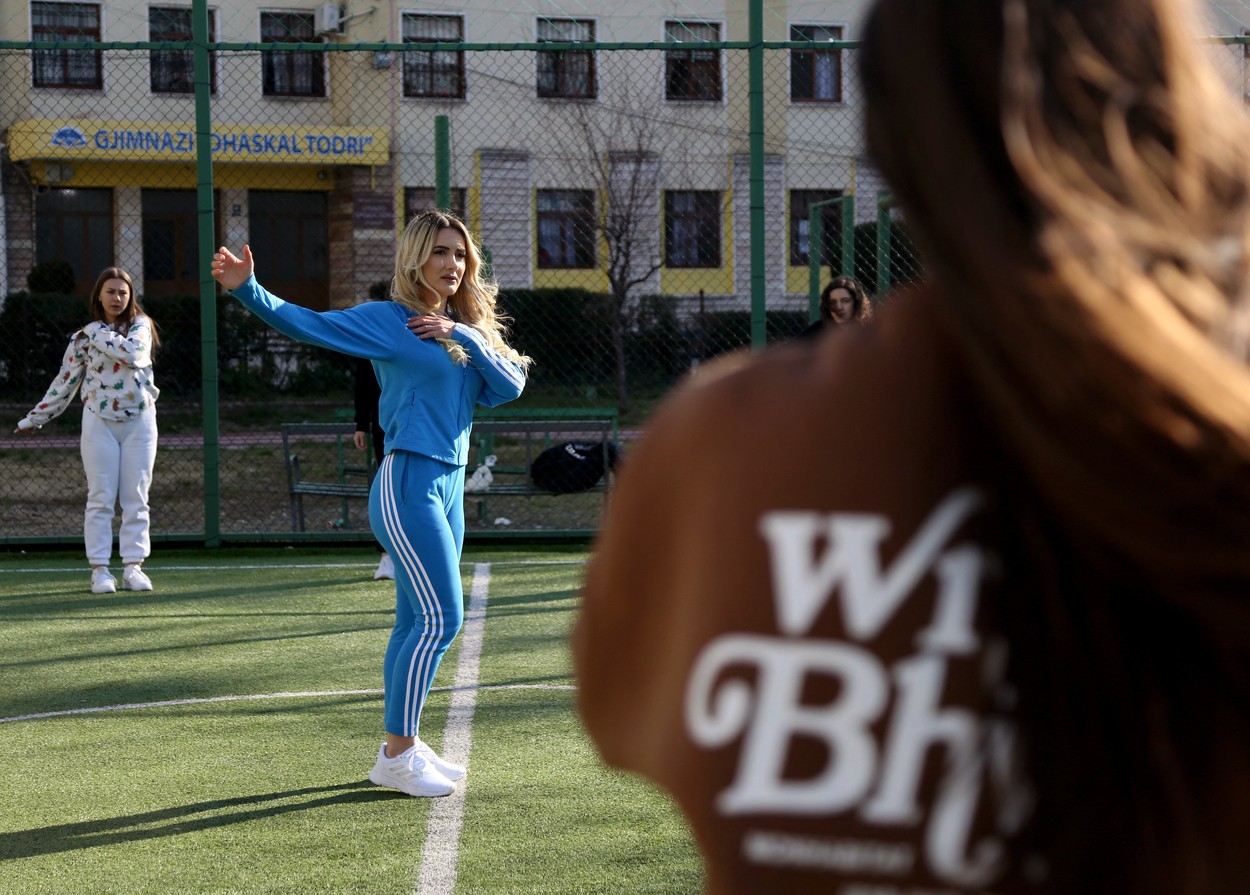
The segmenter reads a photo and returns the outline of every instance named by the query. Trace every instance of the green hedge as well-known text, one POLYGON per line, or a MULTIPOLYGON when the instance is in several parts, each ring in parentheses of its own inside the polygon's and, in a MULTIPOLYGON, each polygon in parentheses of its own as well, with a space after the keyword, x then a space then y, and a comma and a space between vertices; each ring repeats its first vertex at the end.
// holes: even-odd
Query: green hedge
MULTIPOLYGON (((905 226, 900 222, 892 222, 890 236, 889 280, 891 287, 918 280, 923 270, 922 262, 912 239, 905 226)), ((877 292, 877 240, 878 226, 876 222, 865 222, 856 226, 854 234, 854 277, 864 286, 870 295, 877 292)), ((842 244, 834 242, 830 247, 829 269, 834 276, 842 274, 842 244)))
MULTIPOLYGON (((592 397, 600 401, 615 393, 615 362, 611 333, 611 297, 577 289, 511 290, 500 294, 500 309, 512 319, 510 343, 535 359, 530 387, 563 402, 592 397)), ((217 305, 217 346, 219 390, 222 400, 347 396, 352 388, 353 362, 344 355, 289 340, 225 297, 217 305)), ((625 330, 624 345, 630 388, 659 392, 677 381, 694 362, 751 345, 751 315, 748 311, 710 312, 679 322, 671 298, 651 295, 640 297, 625 330)), ((86 300, 80 296, 20 292, 9 295, 0 314, 0 331, 22 335, 0 341, 0 398, 21 403, 37 401, 52 380, 71 334, 89 320, 86 300)), ((162 344, 156 355, 156 379, 164 397, 198 398, 202 388, 200 302, 196 296, 172 296, 142 300, 157 327, 162 344)), ((805 312, 768 312, 768 339, 774 341, 792 337, 807 324, 805 312)))
MULTIPOLYGON (((259 398, 276 394, 299 397, 351 394, 352 361, 341 354, 294 342, 274 331, 231 299, 222 299, 217 306, 217 347, 219 387, 222 399, 259 398)), ((56 374, 71 334, 90 320, 85 297, 21 292, 8 295, 0 315, 0 331, 23 334, 21 338, 0 339, 0 398, 25 403, 38 401, 56 374)), ((155 323, 162 343, 155 356, 156 381, 164 397, 199 397, 202 385, 201 316, 198 296, 170 296, 141 301, 155 323)))
MULTIPOLYGON (((535 360, 530 379, 534 387, 577 390, 593 387, 601 392, 615 381, 615 356, 612 339, 611 298, 606 294, 577 289, 552 289, 544 290, 508 290, 499 294, 499 307, 511 319, 509 343, 535 360)), ((671 300, 653 295, 639 297, 637 307, 625 327, 624 346, 630 381, 640 386, 661 386, 676 379, 689 368, 692 348, 689 331, 679 324, 671 300)))

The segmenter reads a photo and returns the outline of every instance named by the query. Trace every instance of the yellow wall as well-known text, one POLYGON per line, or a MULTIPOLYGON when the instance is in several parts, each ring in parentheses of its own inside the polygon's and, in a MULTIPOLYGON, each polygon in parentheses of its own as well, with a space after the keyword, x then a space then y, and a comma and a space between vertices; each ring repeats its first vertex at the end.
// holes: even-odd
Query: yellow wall
POLYGON ((535 267, 533 277, 534 289, 582 289, 594 292, 606 292, 608 288, 606 271, 602 269, 542 269, 535 267))
MULTIPOLYGON (((134 162, 89 162, 54 163, 38 160, 30 163, 31 181, 37 185, 47 185, 57 188, 136 187, 152 189, 196 189, 196 165, 134 162), (49 183, 46 170, 49 165, 72 171, 72 176, 49 183)), ((333 187, 333 169, 303 165, 225 165, 214 165, 214 187, 219 188, 245 188, 275 190, 328 191, 333 187)))

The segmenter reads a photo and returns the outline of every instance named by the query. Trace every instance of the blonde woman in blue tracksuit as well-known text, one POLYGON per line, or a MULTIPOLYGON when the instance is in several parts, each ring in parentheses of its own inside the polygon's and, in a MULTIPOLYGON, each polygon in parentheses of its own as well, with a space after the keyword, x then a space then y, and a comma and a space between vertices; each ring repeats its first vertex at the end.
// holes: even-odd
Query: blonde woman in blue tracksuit
POLYGON ((372 531, 396 563, 397 615, 384 660, 385 738, 369 776, 374 783, 416 796, 448 796, 466 768, 440 758, 419 737, 420 715, 438 665, 463 622, 463 596, 459 567, 464 532, 463 484, 474 405, 497 406, 521 395, 530 361, 507 345, 495 306, 496 286, 483 277, 480 252, 466 226, 456 217, 429 210, 414 217, 400 236, 390 302, 368 302, 343 310, 315 312, 275 297, 256 282, 251 248, 244 246, 241 259, 223 247, 212 257, 212 275, 254 313, 291 338, 371 360, 381 388, 379 419, 386 436, 384 458, 372 486, 369 509, 372 531))

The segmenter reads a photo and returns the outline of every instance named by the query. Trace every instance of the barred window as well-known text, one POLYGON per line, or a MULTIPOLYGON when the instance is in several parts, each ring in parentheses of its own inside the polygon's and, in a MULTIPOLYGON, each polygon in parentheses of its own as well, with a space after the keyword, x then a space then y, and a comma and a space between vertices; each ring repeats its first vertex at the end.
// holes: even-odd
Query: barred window
MULTIPOLYGON (((70 3, 32 2, 31 7, 31 40, 38 41, 80 42, 101 40, 101 5, 91 3, 70 3)), ((102 89, 102 52, 98 50, 34 50, 33 55, 32 86, 73 89, 102 89)))
MULTIPOLYGON (((465 76, 464 55, 462 51, 440 51, 405 51, 403 63, 403 92, 406 97, 465 98, 465 76)), ((407 43, 455 43, 463 41, 464 27, 463 17, 458 15, 436 15, 405 13, 403 17, 403 41, 407 43)))
MULTIPOLYGON (((722 96, 721 69, 721 53, 719 49, 692 49, 666 50, 666 100, 720 100, 722 96)), ((665 26, 665 41, 700 42, 720 42, 720 26, 714 23, 679 21, 666 21, 665 26)))
MULTIPOLYGON (((437 208, 436 199, 436 189, 432 187, 408 187, 404 189, 405 209, 404 219, 405 225, 418 213, 425 210, 432 210, 437 208)), ((462 220, 466 220, 465 213, 465 199, 466 191, 462 188, 450 188, 450 212, 462 220)))
MULTIPOLYGON (((843 102, 842 91, 842 52, 838 49, 795 49, 790 51, 791 101, 838 103, 843 102)), ((790 40, 795 41, 839 41, 843 39, 843 29, 837 26, 815 25, 795 25, 790 28, 790 40)))
MULTIPOLYGON (((813 205, 838 198, 842 195, 842 191, 816 190, 792 190, 790 194, 790 264, 796 266, 804 266, 809 263, 810 241, 810 212, 813 205)), ((842 216, 841 206, 838 202, 820 207, 819 211, 821 226, 821 264, 828 264, 833 258, 841 239, 842 216)))
MULTIPOLYGON (((315 51, 273 51, 263 53, 263 92, 265 96, 326 97, 326 61, 323 53, 315 51)), ((312 13, 283 12, 261 12, 261 39, 262 43, 313 42, 317 40, 312 13)))
MULTIPOLYGON (((540 98, 592 99, 597 96, 597 90, 594 52, 589 50, 567 50, 537 53, 537 93, 540 98)), ((593 42, 595 38, 594 22, 589 20, 538 18, 537 37, 539 42, 593 42)))
POLYGON ((716 191, 666 191, 664 195, 665 213, 664 228, 665 250, 665 265, 670 268, 712 268, 720 266, 721 248, 721 194, 716 191))
MULTIPOLYGON (((193 50, 152 50, 150 54, 150 86, 153 93, 193 93, 195 88, 193 50)), ((148 12, 149 40, 153 42, 184 42, 193 40, 192 11, 190 7, 150 7, 148 12)), ((209 52, 210 90, 216 94, 216 54, 209 52)), ((208 28, 210 41, 216 33, 215 10, 209 9, 208 14, 208 28)))
POLYGON ((594 192, 589 190, 537 190, 537 226, 538 268, 571 268, 592 269, 596 266, 596 229, 594 192))

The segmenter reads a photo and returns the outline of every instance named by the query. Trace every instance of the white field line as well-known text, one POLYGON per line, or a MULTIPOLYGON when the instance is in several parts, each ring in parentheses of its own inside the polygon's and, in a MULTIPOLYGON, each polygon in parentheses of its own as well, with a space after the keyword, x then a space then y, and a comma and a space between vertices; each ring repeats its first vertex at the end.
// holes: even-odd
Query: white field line
MULTIPOLYGON (((223 702, 315 698, 333 696, 382 695, 383 689, 371 689, 285 692, 193 698, 78 708, 4 717, 0 717, 0 724, 88 714, 171 707, 223 702)), ((573 685, 519 684, 484 685, 474 689, 481 691, 530 690, 571 691, 577 688, 573 685)), ((431 692, 451 692, 455 687, 435 687, 431 692)))
MULTIPOLYGON (((470 600, 461 635, 462 639, 451 701, 443 733, 442 754, 453 761, 467 766, 470 760, 472 725, 475 711, 491 569, 490 564, 480 563, 474 566, 470 600)), ((462 828, 468 779, 466 775, 451 796, 434 800, 431 807, 414 895, 450 895, 454 892, 457 875, 459 840, 462 828)))
MULTIPOLYGON (((472 724, 479 690, 576 690, 574 685, 521 684, 479 686, 480 663, 492 563, 475 563, 473 569, 470 602, 466 615, 456 673, 453 686, 432 689, 452 693, 441 746, 441 753, 452 761, 468 765, 471 751, 472 724)), ((450 797, 433 800, 414 895, 451 895, 456 884, 459 845, 468 780, 467 776, 450 797)), ((293 692, 192 698, 69 709, 0 718, 0 724, 93 713, 160 708, 220 702, 312 698, 335 696, 380 695, 381 688, 293 692)), ((258 569, 371 567, 366 564, 289 564, 233 567, 258 569)), ((581 560, 547 562, 503 561, 496 565, 553 565, 582 564, 581 560)), ((217 566, 167 566, 161 568, 195 570, 221 568, 217 566)), ((49 569, 7 570, 45 572, 49 569)))
MULTIPOLYGON (((223 702, 284 699, 317 698, 332 696, 378 695, 383 692, 381 688, 366 689, 287 692, 231 695, 85 707, 4 717, 0 717, 0 724, 86 714, 148 709, 223 702)), ((231 567, 241 569, 373 568, 373 562, 362 564, 273 564, 231 567)), ((549 690, 575 690, 574 685, 541 685, 537 684, 476 686, 476 673, 472 690, 501 690, 524 689, 549 690)), ((485 566, 488 580, 490 565, 557 565, 582 564, 584 560, 558 560, 554 561, 497 561, 485 566)), ((61 569, 40 568, 0 570, 0 574, 21 572, 44 573, 51 571, 80 572, 80 567, 61 569)), ((166 570, 220 570, 220 565, 203 566, 159 566, 166 570)), ((461 684, 458 670, 456 683, 452 688, 442 687, 433 688, 433 692, 460 690, 461 684)), ((471 604, 466 619, 464 638, 469 634, 469 620, 474 612, 471 595, 471 604)), ((476 648, 480 650, 480 630, 476 648)), ((477 563, 475 570, 483 565, 477 563)))

